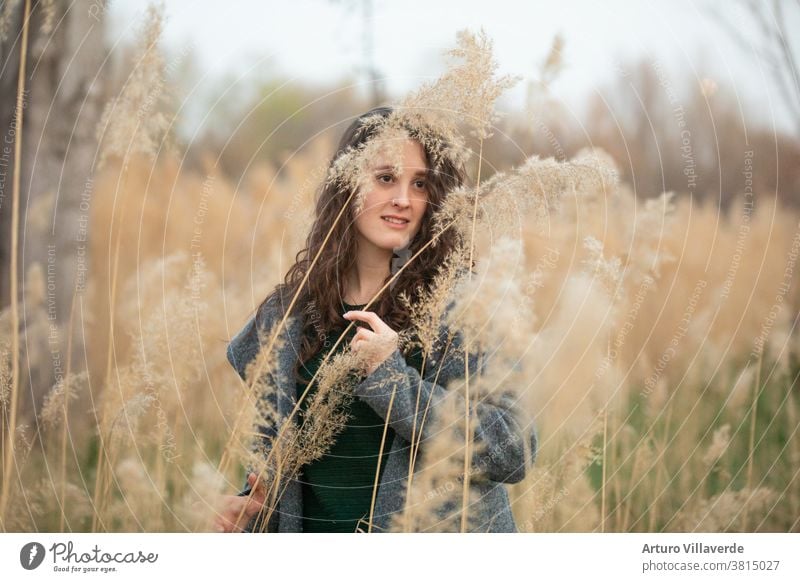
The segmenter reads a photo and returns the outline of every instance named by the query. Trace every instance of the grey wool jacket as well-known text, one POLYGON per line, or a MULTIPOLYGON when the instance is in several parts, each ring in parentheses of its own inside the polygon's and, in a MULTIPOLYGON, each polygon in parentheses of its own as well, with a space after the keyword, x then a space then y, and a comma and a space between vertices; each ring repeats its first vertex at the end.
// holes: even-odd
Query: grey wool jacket
MULTIPOLYGON (((409 469, 409 448, 413 430, 418 439, 422 427, 419 454, 424 458, 426 441, 432 437, 437 404, 456 393, 445 388, 450 380, 464 377, 464 356, 460 334, 455 334, 448 345, 449 330, 442 321, 435 348, 427 359, 422 380, 418 370, 408 365, 398 348, 354 389, 354 396, 365 400, 384 421, 389 410, 392 391, 396 389, 389 420, 395 435, 377 490, 371 532, 387 531, 393 514, 403 510, 409 469), (418 393, 421 389, 419 411, 415 414, 418 393), (423 420, 426 402, 430 402, 428 413, 423 420)), ((469 532, 518 532, 504 483, 516 483, 524 478, 526 469, 525 456, 529 456, 530 466, 535 461, 538 443, 535 426, 523 427, 511 391, 504 391, 498 402, 482 401, 473 406, 476 413, 471 422, 474 433, 470 487, 479 500, 468 507, 469 532), (526 438, 530 446, 523 446, 526 438), (481 442, 487 446, 479 448, 481 442)), ((291 314, 280 333, 285 342, 278 353, 275 373, 268 372, 268 380, 274 383, 277 402, 272 401, 281 419, 287 419, 296 404, 296 385, 291 372, 300 352, 303 316, 291 314)), ((228 344, 226 357, 244 381, 246 366, 259 352, 259 336, 264 338, 275 322, 280 320, 285 312, 276 294, 258 310, 228 344)), ((266 528, 256 528, 256 517, 251 520, 245 531, 302 532, 302 481, 290 477, 266 528)), ((268 448, 279 427, 258 427, 268 448)), ((478 372, 479 362, 484 366, 485 358, 469 354, 470 377, 478 372)), ((457 506, 448 501, 440 510, 439 516, 450 514, 461 505, 457 506)), ((464 482, 460 480, 447 490, 461 491, 464 482)), ((250 494, 250 487, 246 483, 239 495, 250 494)), ((415 466, 415 474, 423 464, 419 456, 415 466)), ((296 413, 291 420, 298 424, 296 413)))

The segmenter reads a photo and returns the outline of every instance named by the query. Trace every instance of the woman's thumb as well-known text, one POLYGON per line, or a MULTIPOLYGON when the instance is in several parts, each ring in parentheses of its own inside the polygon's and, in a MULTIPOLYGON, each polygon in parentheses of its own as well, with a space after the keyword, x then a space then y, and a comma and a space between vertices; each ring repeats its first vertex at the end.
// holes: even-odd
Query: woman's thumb
POLYGON ((264 488, 264 480, 258 480, 258 476, 254 473, 250 473, 247 479, 250 486, 253 491, 252 495, 252 499, 258 502, 258 503, 262 503, 266 496, 264 488))

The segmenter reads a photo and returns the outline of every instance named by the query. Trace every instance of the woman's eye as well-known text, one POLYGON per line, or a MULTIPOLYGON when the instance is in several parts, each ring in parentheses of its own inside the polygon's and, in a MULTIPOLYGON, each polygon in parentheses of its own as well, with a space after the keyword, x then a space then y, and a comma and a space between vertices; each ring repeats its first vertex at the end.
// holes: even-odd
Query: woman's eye
POLYGON ((425 189, 427 185, 425 181, 423 180, 419 180, 415 181, 415 186, 419 189, 425 189))
POLYGON ((377 177, 378 181, 380 181, 386 183, 391 183, 394 177, 390 174, 382 174, 377 177))

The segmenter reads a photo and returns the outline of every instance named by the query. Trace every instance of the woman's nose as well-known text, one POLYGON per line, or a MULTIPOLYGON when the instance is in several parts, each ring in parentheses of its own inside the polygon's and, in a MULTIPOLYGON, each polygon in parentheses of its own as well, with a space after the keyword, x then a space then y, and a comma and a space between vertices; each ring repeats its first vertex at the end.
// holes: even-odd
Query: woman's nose
POLYGON ((400 184, 397 189, 393 194, 392 203, 397 206, 404 208, 408 207, 410 205, 409 192, 409 186, 407 185, 400 184))

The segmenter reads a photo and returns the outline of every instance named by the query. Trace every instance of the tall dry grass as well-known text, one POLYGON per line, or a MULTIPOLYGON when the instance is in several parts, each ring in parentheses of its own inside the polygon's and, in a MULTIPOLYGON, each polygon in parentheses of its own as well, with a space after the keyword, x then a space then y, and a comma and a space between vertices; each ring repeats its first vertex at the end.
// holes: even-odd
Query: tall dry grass
MULTIPOLYGON (((794 266, 800 235, 798 219, 759 195, 754 211, 744 204, 722 217, 714 207, 667 195, 644 199, 616 180, 614 161, 600 151, 587 151, 567 162, 531 158, 516 168, 452 192, 437 217, 438 233, 454 228, 462 242, 421 303, 409 306, 426 357, 432 352, 438 319, 451 299, 457 304, 448 322, 474 352, 492 352, 486 367, 447 388, 457 397, 430 419, 438 425, 434 442, 413 441, 406 510, 391 525, 395 531, 464 531, 470 527, 470 475, 475 403, 512 397, 528 430, 535 425, 541 442, 537 461, 522 482, 509 486, 520 531, 796 531, 798 527, 797 334, 798 291, 794 266), (473 257, 477 262, 476 274, 460 275, 473 257)), ((243 383, 225 359, 225 345, 291 264, 311 215, 315 182, 323 179, 329 142, 295 155, 285 167, 253 166, 240 181, 224 175, 209 157, 203 174, 185 169, 176 155, 158 151, 165 126, 160 117, 150 124, 129 123, 152 105, 164 64, 156 55, 160 15, 154 11, 130 84, 106 112, 100 132, 107 162, 96 178, 92 197, 90 286, 76 298, 72 319, 61 324, 85 355, 85 364, 53 387, 32 424, 13 425, 15 385, 14 308, 2 312, 0 381, 5 451, 16 467, 3 473, 4 531, 198 531, 207 527, 218 494, 239 489, 245 468, 255 470, 268 486, 267 520, 286 481, 304 463, 324 453, 344 420, 334 413, 345 375, 361 363, 349 351, 321 366, 313 423, 297 432, 271 408, 269 375, 285 321, 277 322, 243 383), (267 448, 255 430, 258 424, 273 424, 277 433, 267 448)), ((449 137, 437 151, 469 164, 474 176, 485 175, 481 146, 474 151, 460 135, 470 134, 480 144, 491 138, 495 101, 512 80, 497 76, 488 38, 464 32, 451 56, 457 61, 446 75, 409 96, 385 131, 397 131, 397 120, 449 137)), ((356 185, 371 151, 349 157, 336 171, 356 185)), ((32 293, 42 275, 31 269, 23 286, 32 293)), ((31 311, 45 310, 44 301, 30 301, 31 311)))

